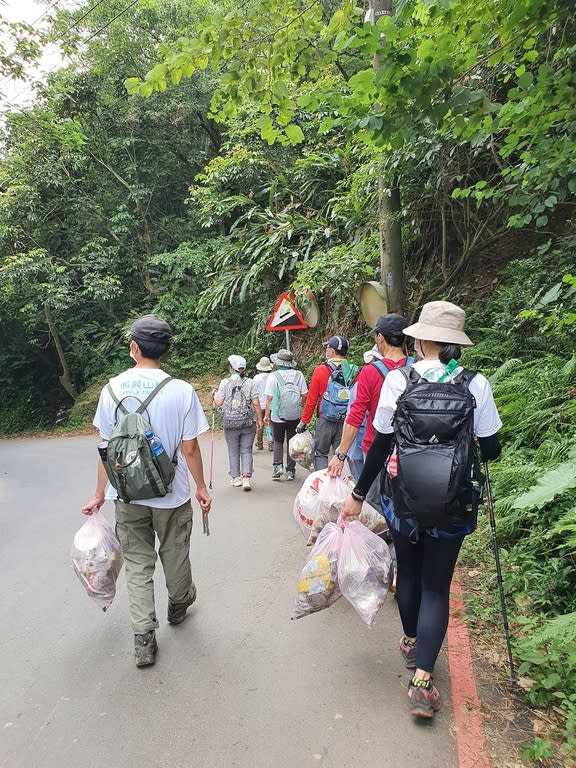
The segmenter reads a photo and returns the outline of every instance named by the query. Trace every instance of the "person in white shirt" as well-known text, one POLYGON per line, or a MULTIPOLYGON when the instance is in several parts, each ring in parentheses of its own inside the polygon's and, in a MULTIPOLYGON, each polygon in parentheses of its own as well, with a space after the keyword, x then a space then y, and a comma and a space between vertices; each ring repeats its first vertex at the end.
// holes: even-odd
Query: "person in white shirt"
MULTIPOLYGON (((273 369, 273 365, 268 357, 263 356, 255 366, 259 372, 254 376, 253 380, 257 387, 262 419, 265 413, 266 401, 265 389, 267 381, 273 369)), ((256 438, 256 446, 258 450, 263 450, 264 446, 264 439, 265 425, 263 424, 257 429, 256 438)), ((269 450, 272 450, 272 440, 267 440, 269 450)))
MULTIPOLYGON (((157 556, 155 542, 158 537, 158 551, 163 567, 168 595, 168 623, 179 624, 184 620, 187 609, 196 599, 196 587, 192 578, 189 550, 193 516, 188 471, 192 476, 196 487, 195 496, 203 513, 209 513, 212 502, 205 483, 198 436, 208 429, 208 423, 193 386, 183 380, 173 379, 164 385, 147 407, 145 417, 153 427, 169 456, 175 456, 177 463, 171 490, 166 496, 128 503, 118 500, 116 490, 110 487, 106 493, 107 477, 102 461, 98 461, 96 491, 81 509, 87 515, 100 508, 106 499, 115 499, 116 530, 125 562, 129 608, 135 638, 135 659, 138 667, 154 664, 157 649, 155 630, 159 625, 156 616, 153 578, 157 556)), ((169 324, 153 314, 137 319, 131 326, 129 351, 135 365, 109 381, 115 396, 130 411, 134 411, 168 374, 160 368, 160 360, 169 350, 172 333, 169 324)), ((103 441, 108 442, 117 420, 117 407, 106 386, 102 389, 93 423, 103 441)))
POLYGON ((241 487, 246 491, 252 491, 251 479, 253 472, 253 445, 257 429, 262 428, 262 416, 257 387, 253 379, 245 375, 247 364, 243 356, 233 354, 228 357, 230 375, 221 381, 218 388, 213 394, 214 404, 221 409, 221 415, 229 459, 229 473, 233 487, 241 487), (225 411, 229 406, 237 408, 239 416, 243 411, 245 417, 240 425, 230 426, 225 423, 225 411))
MULTIPOLYGON (((430 719, 441 706, 440 694, 432 682, 432 672, 448 626, 451 579, 464 537, 472 533, 476 526, 476 510, 472 507, 461 518, 442 528, 420 526, 410 518, 396 516, 392 508, 385 510, 394 544, 397 561, 397 579, 396 596, 404 632, 400 640, 400 651, 407 668, 415 670, 408 689, 412 716, 430 719)), ((440 383, 454 380, 463 370, 457 363, 462 347, 474 344, 464 332, 465 311, 447 301, 432 301, 423 306, 418 322, 404 329, 403 333, 415 339, 415 350, 420 359, 412 367, 422 380, 440 383)), ((352 493, 343 503, 342 514, 344 518, 357 515, 374 479, 389 458, 394 431, 393 420, 399 398, 407 388, 407 377, 399 370, 391 370, 383 384, 373 423, 376 435, 367 455, 364 469, 352 493)), ((502 424, 494 400, 489 382, 481 373, 476 373, 469 381, 468 390, 474 401, 473 428, 483 461, 497 459, 501 450, 497 434, 502 424)), ((410 509, 416 518, 419 510, 416 505, 410 509)))

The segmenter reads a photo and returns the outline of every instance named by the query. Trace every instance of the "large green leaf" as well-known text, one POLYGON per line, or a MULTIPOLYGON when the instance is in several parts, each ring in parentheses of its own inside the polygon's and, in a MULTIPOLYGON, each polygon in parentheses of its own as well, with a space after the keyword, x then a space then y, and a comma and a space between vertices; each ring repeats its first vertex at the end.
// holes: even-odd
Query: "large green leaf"
POLYGON ((536 485, 527 492, 518 497, 513 504, 514 509, 527 509, 542 506, 550 502, 557 496, 572 488, 576 487, 576 461, 568 461, 545 473, 538 481, 536 485))

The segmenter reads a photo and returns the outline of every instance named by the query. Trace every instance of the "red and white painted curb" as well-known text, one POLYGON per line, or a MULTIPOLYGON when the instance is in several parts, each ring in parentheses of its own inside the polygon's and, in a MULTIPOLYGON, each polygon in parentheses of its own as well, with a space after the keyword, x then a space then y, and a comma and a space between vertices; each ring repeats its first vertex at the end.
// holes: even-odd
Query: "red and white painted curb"
POLYGON ((491 768, 482 712, 475 679, 469 632, 465 619, 465 609, 462 589, 456 573, 451 586, 451 614, 447 634, 448 657, 451 688, 451 693, 455 730, 455 737, 458 768, 491 768))

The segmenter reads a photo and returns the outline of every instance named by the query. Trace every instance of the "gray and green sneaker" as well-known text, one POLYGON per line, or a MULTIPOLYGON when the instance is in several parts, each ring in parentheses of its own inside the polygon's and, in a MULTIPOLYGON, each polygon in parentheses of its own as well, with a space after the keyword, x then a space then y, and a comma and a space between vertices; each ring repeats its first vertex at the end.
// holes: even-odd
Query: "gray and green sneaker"
POLYGON ((197 591, 195 585, 193 585, 187 599, 181 602, 175 602, 170 599, 169 598, 167 619, 170 624, 177 625, 183 622, 185 618, 187 610, 195 601, 197 596, 197 591))
POLYGON ((149 666, 154 664, 158 648, 154 630, 150 630, 149 632, 142 634, 135 634, 134 638, 135 644, 135 661, 137 666, 140 667, 149 666))
POLYGON ((272 480, 281 480, 282 477, 284 473, 283 466, 282 464, 278 464, 273 466, 272 480))

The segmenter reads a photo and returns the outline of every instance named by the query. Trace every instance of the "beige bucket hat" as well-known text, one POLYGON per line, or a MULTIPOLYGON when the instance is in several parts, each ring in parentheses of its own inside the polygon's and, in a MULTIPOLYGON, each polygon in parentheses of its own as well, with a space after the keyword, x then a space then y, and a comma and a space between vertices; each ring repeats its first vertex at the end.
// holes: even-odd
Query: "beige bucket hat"
POLYGON ((443 343, 456 344, 462 346, 473 346, 471 339, 464 333, 465 311, 453 303, 445 301, 432 301, 423 305, 418 322, 404 329, 403 333, 416 339, 432 341, 443 343))
POLYGON ((273 366, 270 360, 267 356, 263 356, 255 366, 258 371, 263 372, 269 372, 273 370, 273 366))

